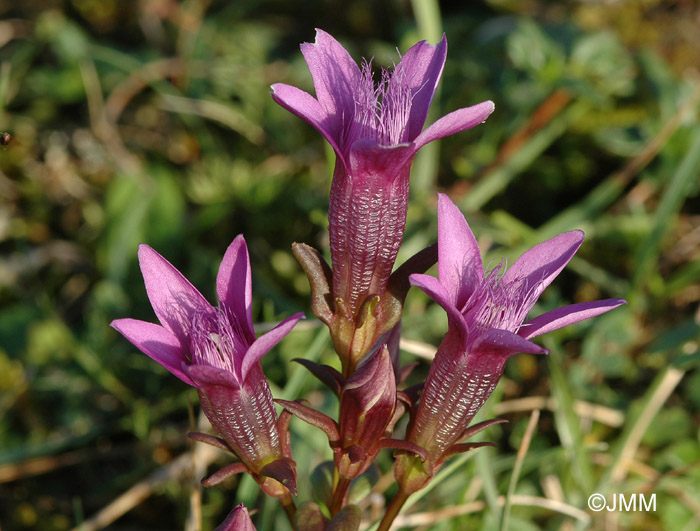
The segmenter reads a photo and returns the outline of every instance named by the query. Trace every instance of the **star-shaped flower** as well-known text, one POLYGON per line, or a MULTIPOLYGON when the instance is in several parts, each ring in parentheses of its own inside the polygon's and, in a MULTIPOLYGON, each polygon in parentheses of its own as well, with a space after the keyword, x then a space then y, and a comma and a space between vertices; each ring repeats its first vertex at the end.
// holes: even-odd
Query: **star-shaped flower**
POLYGON ((239 234, 228 248, 219 268, 216 283, 219 305, 215 308, 201 294, 175 267, 149 246, 141 244, 138 255, 147 293, 160 325, 128 318, 114 320, 111 325, 138 348, 183 381, 197 389, 203 409, 212 425, 223 438, 221 444, 239 457, 244 465, 239 471, 249 471, 262 484, 266 481, 262 476, 273 477, 294 491, 296 479, 293 462, 280 437, 274 405, 269 386, 259 363, 260 359, 286 335, 303 315, 299 313, 289 317, 272 330, 256 339, 252 319, 252 288, 250 264, 245 240, 239 234))
POLYGON ((504 273, 502 264, 485 273, 476 239, 462 214, 446 195, 440 193, 438 201, 438 278, 422 274, 410 275, 411 284, 419 287, 444 308, 448 316, 448 331, 439 348, 431 367, 417 411, 409 429, 407 440, 427 450, 431 457, 430 463, 418 463, 414 457, 402 456, 397 463, 397 475, 409 493, 425 484, 444 460, 455 453, 469 449, 474 444, 461 442, 476 432, 467 426, 500 381, 507 358, 516 353, 544 354, 548 351, 529 340, 542 334, 607 312, 626 302, 621 299, 610 299, 574 304, 545 313, 527 322, 526 317, 542 293, 568 263, 583 242, 584 234, 579 230, 563 233, 535 246, 526 252, 504 273))

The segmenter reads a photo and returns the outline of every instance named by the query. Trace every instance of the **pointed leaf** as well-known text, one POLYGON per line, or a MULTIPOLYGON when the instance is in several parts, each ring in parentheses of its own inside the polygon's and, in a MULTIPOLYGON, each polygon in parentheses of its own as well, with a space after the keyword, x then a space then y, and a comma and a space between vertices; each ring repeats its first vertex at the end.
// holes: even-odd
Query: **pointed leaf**
POLYGON ((387 289, 395 298, 403 303, 407 292, 410 287, 409 276, 416 273, 423 273, 437 262, 438 258, 438 244, 435 243, 428 246, 417 253, 407 260, 398 268, 393 272, 390 278, 387 289))
POLYGON ((311 306, 314 314, 324 323, 329 326, 334 313, 332 290, 332 273, 331 269, 317 250, 305 244, 296 242, 291 245, 293 253, 301 265, 309 280, 311 288, 311 306))
POLYGON ((389 331, 390 327, 394 326, 399 322, 403 308, 404 301, 411 284, 409 280, 410 275, 418 273, 422 273, 434 265, 438 258, 438 251, 437 244, 432 244, 414 255, 393 272, 389 279, 386 292, 381 303, 385 320, 379 333, 385 333, 389 331))
POLYGON ((339 371, 329 366, 315 363, 305 359, 296 358, 292 361, 302 364, 306 368, 332 391, 335 395, 339 397, 346 380, 339 371))
POLYGON ((407 411, 409 411, 409 408, 405 402, 403 397, 399 397, 400 391, 397 391, 397 398, 395 410, 392 418, 387 425, 385 431, 383 435, 385 438, 389 438, 393 432, 396 424, 407 411))
POLYGON ((489 442, 475 442, 473 443, 462 443, 454 444, 447 449, 440 457, 436 464, 440 464, 456 454, 463 453, 473 449, 489 446, 492 447, 496 447, 495 443, 489 442))
POLYGON ((291 459, 292 458, 291 443, 291 434, 289 430, 289 426, 292 416, 291 412, 285 409, 283 409, 278 418, 277 424, 280 435, 282 451, 283 455, 291 459))
POLYGON ((413 407, 414 407, 418 399, 424 388, 425 382, 420 382, 422 383, 415 384, 407 388, 402 391, 397 391, 397 398, 399 398, 405 403, 413 407))
POLYGON ((219 484, 229 478, 240 473, 251 473, 247 466, 241 462, 236 462, 221 469, 201 481, 201 484, 206 487, 211 487, 219 484))
POLYGON ((187 435, 190 439, 210 445, 225 451, 234 453, 232 449, 225 440, 219 437, 204 433, 198 432, 189 432, 187 435))
POLYGON ((337 425, 330 417, 310 407, 298 402, 289 401, 280 399, 274 400, 299 418, 312 425, 317 427, 326 433, 331 443, 336 443, 339 439, 339 434, 337 425))
POLYGON ((505 419, 497 419, 499 418, 483 421, 466 428, 462 435, 457 439, 457 443, 463 441, 473 436, 487 428, 494 425, 502 423, 506 423, 509 421, 505 419))
POLYGON ((422 447, 408 441, 389 438, 385 438, 377 442, 376 448, 384 449, 389 448, 411 453, 419 457, 423 461, 427 461, 430 457, 429 453, 422 447))
MULTIPOLYGON (((400 358, 400 348, 399 348, 401 332, 401 323, 400 319, 395 325, 378 337, 368 354, 368 357, 372 355, 378 350, 384 346, 388 349, 391 361, 397 381, 398 379, 400 358)), ((380 305, 384 302, 386 302, 386 296, 383 301, 380 299, 380 305)))
POLYGON ((404 383, 411 373, 416 367, 420 365, 421 362, 415 361, 404 366, 400 368, 399 373, 398 384, 404 383))
POLYGON ((293 460, 286 458, 281 458, 267 464, 260 470, 260 475, 270 477, 276 480, 286 487, 293 495, 297 496, 296 475, 296 465, 293 460))
POLYGON ((311 481, 313 499, 315 499, 323 508, 328 510, 332 502, 333 494, 333 481, 335 466, 333 461, 324 461, 315 467, 312 472, 310 477, 311 481))

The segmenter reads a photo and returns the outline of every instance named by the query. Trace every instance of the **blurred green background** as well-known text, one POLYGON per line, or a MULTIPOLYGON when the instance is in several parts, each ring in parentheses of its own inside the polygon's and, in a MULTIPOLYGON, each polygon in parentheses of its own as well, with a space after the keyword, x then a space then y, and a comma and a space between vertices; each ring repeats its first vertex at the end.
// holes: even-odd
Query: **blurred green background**
MULTIPOLYGON (((111 319, 128 316, 154 321, 136 261, 137 243, 146 242, 163 254, 213 301, 215 274, 222 254, 235 235, 245 233, 253 262, 256 322, 271 322, 308 307, 308 282, 289 251, 292 241, 303 241, 327 252, 326 213, 332 155, 313 128, 272 103, 268 85, 283 81, 312 91, 311 80, 298 48, 319 26, 337 37, 356 57, 375 57, 375 65, 390 66, 415 41, 447 34, 450 52, 430 119, 489 98, 497 109, 485 124, 425 148, 413 166, 412 197, 402 259, 436 239, 435 191, 444 190, 461 206, 493 265, 556 233, 582 227, 588 236, 576 258, 545 294, 536 310, 605 297, 625 297, 630 304, 595 320, 549 334, 542 343, 553 352, 548 357, 516 356, 482 417, 500 415, 511 422, 488 429, 484 436, 498 445, 452 461, 430 490, 409 505, 405 524, 420 529, 700 529, 700 199, 697 188, 700 171, 700 9, 694 1, 636 0, 568 2, 493 0, 473 3, 418 0, 235 1, 1 0, 0 5, 0 132, 11 132, 12 143, 0 148, 0 521, 1 529, 212 529, 241 500, 254 510, 257 529, 287 529, 282 512, 245 478, 203 492, 196 486, 206 467, 201 460, 192 473, 193 446, 184 435, 198 423, 197 394, 138 351, 107 326, 111 319), (656 511, 590 512, 585 501, 591 493, 656 496, 656 511), (542 410, 526 454, 516 463, 532 410, 542 410)), ((335 364, 326 331, 310 320, 262 361, 277 397, 304 398, 332 415, 338 403, 290 359, 300 356, 335 364)), ((421 293, 410 292, 404 319, 404 338, 436 346, 446 326, 442 311, 421 293)), ((294 449, 300 472, 300 500, 310 499, 308 471, 331 454, 322 434, 293 419, 294 449)), ((355 493, 369 519, 381 513, 382 496, 370 496, 362 479, 355 493)), ((406 344, 403 361, 414 361, 424 345, 406 344)), ((378 459, 378 476, 391 471, 388 451, 378 459)), ((429 364, 423 360, 411 380, 424 378, 429 364)), ((380 482, 374 493, 392 495, 390 482, 380 482)), ((209 472, 231 461, 217 453, 209 472)))

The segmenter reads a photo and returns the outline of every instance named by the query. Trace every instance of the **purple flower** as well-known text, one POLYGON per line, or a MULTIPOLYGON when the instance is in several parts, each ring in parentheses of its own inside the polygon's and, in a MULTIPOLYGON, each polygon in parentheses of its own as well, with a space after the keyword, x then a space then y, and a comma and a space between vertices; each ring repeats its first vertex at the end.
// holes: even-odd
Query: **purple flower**
POLYGON ((624 303, 622 299, 610 299, 569 305, 543 314, 525 323, 525 319, 543 291, 563 269, 583 242, 584 234, 578 230, 561 234, 528 250, 504 273, 502 264, 485 273, 476 239, 462 214, 446 195, 440 193, 438 203, 438 278, 421 274, 410 275, 411 284, 419 287, 444 308, 448 316, 448 331, 439 348, 430 370, 416 415, 412 422, 407 440, 427 450, 432 459, 419 474, 416 459, 402 456, 403 464, 397 463, 397 474, 404 486, 418 480, 423 473, 429 478, 435 468, 456 451, 464 451, 470 447, 459 443, 474 433, 474 429, 467 429, 468 424, 493 391, 501 377, 507 358, 518 352, 540 354, 548 352, 529 340, 539 335, 602 314, 624 303))
MULTIPOLYGON (((276 414, 269 386, 258 361, 283 338, 303 315, 297 314, 285 320, 272 330, 256 339, 253 327, 251 306, 252 292, 250 264, 245 240, 239 234, 228 248, 219 268, 216 284, 219 306, 214 308, 179 271, 148 245, 140 245, 138 255, 147 293, 160 325, 133 319, 117 319, 110 324, 134 345, 183 381, 197 389, 203 409, 213 426, 223 439, 222 444, 240 458, 245 470, 254 475, 261 485, 266 481, 261 476, 273 477, 294 491, 295 487, 294 465, 280 438, 276 414)), ((278 489, 268 485, 273 492, 278 489)))
POLYGON ((229 514, 225 520, 214 531, 257 531, 250 517, 247 508, 242 504, 238 504, 229 514))
POLYGON ((421 41, 407 51, 393 71, 383 70, 380 82, 375 84, 369 63, 365 62, 359 67, 344 48, 328 33, 317 29, 316 43, 302 43, 301 50, 313 77, 316 98, 297 88, 283 84, 273 84, 272 98, 278 103, 315 127, 333 147, 337 156, 331 191, 329 217, 333 296, 349 320, 354 321, 367 297, 384 295, 404 231, 411 160, 420 148, 431 141, 468 129, 484 121, 495 107, 490 101, 455 111, 443 117, 423 131, 423 126, 445 62, 447 46, 445 37, 435 46, 421 41))

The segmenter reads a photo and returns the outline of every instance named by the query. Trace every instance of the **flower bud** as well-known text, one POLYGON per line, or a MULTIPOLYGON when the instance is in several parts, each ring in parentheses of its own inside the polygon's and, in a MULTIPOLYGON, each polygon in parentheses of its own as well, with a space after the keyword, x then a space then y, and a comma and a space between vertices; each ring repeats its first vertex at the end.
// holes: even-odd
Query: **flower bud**
POLYGON ((384 346, 373 354, 358 369, 348 381, 341 394, 340 407, 340 436, 342 449, 339 467, 344 477, 355 477, 364 471, 371 462, 378 451, 377 443, 384 437, 396 409, 396 383, 392 364, 388 349, 384 346))
POLYGON ((249 515, 246 507, 242 504, 240 504, 231 511, 225 520, 217 527, 215 531, 257 531, 249 515))

